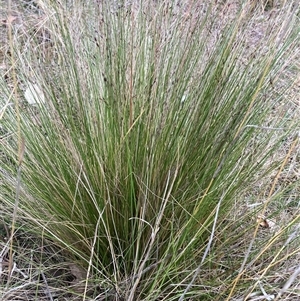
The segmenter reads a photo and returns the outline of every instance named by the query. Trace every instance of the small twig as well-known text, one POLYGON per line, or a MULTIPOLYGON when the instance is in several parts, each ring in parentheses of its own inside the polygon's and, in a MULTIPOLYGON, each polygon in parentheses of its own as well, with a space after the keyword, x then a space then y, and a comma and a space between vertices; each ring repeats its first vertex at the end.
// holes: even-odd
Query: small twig
POLYGON ((295 280, 300 273, 300 264, 297 269, 294 272, 289 278, 286 283, 285 283, 283 287, 279 292, 275 300, 273 301, 280 300, 281 296, 286 292, 295 280))
POLYGON ((47 280, 43 272, 41 272, 42 277, 46 287, 46 291, 50 301, 53 301, 52 295, 51 295, 47 281, 47 280))
MULTIPOLYGON (((14 272, 16 272, 20 274, 25 278, 23 279, 28 279, 28 275, 21 271, 17 266, 15 262, 13 262, 13 265, 11 270, 10 273, 9 277, 11 277, 14 272)), ((9 265, 9 263, 6 264, 9 265)))
POLYGON ((273 295, 271 295, 267 294, 262 285, 260 281, 259 284, 262 294, 263 292, 263 297, 268 301, 274 300, 275 296, 273 295))
POLYGON ((138 285, 140 281, 142 275, 144 271, 144 267, 146 263, 149 259, 151 251, 156 239, 157 233, 159 232, 161 220, 162 220, 165 209, 171 194, 172 189, 174 184, 177 177, 178 169, 178 167, 177 167, 174 174, 172 183, 171 183, 169 187, 170 174, 170 170, 169 172, 165 190, 163 198, 164 200, 155 223, 154 227, 150 227, 153 229, 152 230, 150 241, 148 247, 148 249, 144 258, 139 267, 138 272, 136 276, 136 279, 131 289, 130 294, 128 298, 128 301, 134 301, 135 293, 138 285))
MULTIPOLYGON (((143 275, 160 264, 160 263, 169 258, 173 255, 172 254, 168 254, 166 257, 154 263, 147 267, 142 271, 140 275, 136 274, 131 277, 130 276, 130 280, 134 280, 139 276, 143 275)), ((126 282, 128 281, 127 279, 126 282)))
POLYGON ((162 259, 155 263, 154 263, 143 270, 140 275, 135 275, 131 278, 135 279, 139 276, 145 275, 144 274, 157 266, 167 258, 171 257, 171 254, 169 254, 166 258, 162 259))
POLYGON ((185 296, 192 286, 201 270, 202 266, 203 263, 208 254, 209 251, 213 240, 214 235, 220 207, 222 201, 225 195, 223 194, 216 208, 216 211, 213 225, 212 230, 209 241, 207 245, 203 256, 199 266, 197 268, 191 281, 188 285, 179 299, 179 301, 183 301, 185 296))

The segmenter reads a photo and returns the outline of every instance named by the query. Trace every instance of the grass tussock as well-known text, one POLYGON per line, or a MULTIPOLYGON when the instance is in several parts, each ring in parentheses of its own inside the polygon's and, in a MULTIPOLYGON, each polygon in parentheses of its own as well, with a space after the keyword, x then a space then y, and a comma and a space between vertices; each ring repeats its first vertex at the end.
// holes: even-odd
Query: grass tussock
POLYGON ((281 76, 296 48, 296 8, 292 5, 285 7, 285 14, 280 10, 280 25, 266 29, 253 52, 249 53, 249 32, 253 19, 253 12, 247 3, 237 8, 230 20, 219 18, 224 12, 224 6, 190 1, 186 3, 145 1, 117 5, 108 1, 100 2, 53 4, 44 1, 40 9, 44 12, 41 30, 26 34, 20 42, 12 36, 14 87, 19 89, 18 94, 11 94, 10 83, 1 79, 2 93, 9 101, 2 103, 1 128, 5 133, 1 158, 1 202, 18 210, 16 225, 24 224, 29 233, 32 229, 63 250, 70 261, 83 268, 86 273, 82 280, 82 290, 75 293, 82 299, 110 300, 230 300, 235 296, 250 298, 270 271, 284 260, 293 256, 300 249, 290 243, 299 217, 293 217, 287 226, 259 241, 259 225, 256 221, 257 211, 265 213, 277 195, 275 187, 298 144, 293 116, 281 115, 270 117, 281 105, 283 95, 292 84, 291 78, 281 82, 281 76), (244 211, 246 198, 253 205, 253 187, 258 187, 264 178, 273 175, 274 179, 264 201, 253 210, 244 211), (21 140, 25 143, 24 157, 20 161, 20 151, 17 147, 21 140), (286 153, 275 155, 286 140, 286 153), (243 257, 233 255, 243 249, 243 257), (280 93, 273 87, 280 82, 280 93), (285 253, 287 244, 293 251, 285 253))

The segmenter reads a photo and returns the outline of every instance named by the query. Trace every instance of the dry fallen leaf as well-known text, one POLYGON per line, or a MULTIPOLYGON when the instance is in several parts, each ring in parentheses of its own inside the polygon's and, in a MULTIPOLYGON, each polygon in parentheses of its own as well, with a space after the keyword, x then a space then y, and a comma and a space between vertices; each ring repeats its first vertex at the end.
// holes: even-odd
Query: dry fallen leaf
POLYGON ((85 293, 89 290, 90 286, 86 286, 86 284, 87 278, 86 280, 87 275, 87 271, 81 267, 74 263, 70 263, 69 266, 71 273, 75 278, 70 284, 72 288, 73 291, 79 294, 85 293))
POLYGON ((260 215, 257 217, 257 224, 258 222, 260 226, 264 228, 268 228, 270 227, 268 222, 266 218, 264 216, 260 215))
POLYGON ((86 270, 79 266, 74 263, 70 263, 69 266, 69 270, 70 268, 71 273, 76 279, 76 281, 81 281, 85 279, 87 274, 87 272, 86 270))
POLYGON ((257 223, 259 223, 259 225, 263 228, 268 228, 272 230, 275 228, 276 224, 275 222, 271 220, 266 218, 266 217, 262 215, 258 215, 257 218, 257 223))

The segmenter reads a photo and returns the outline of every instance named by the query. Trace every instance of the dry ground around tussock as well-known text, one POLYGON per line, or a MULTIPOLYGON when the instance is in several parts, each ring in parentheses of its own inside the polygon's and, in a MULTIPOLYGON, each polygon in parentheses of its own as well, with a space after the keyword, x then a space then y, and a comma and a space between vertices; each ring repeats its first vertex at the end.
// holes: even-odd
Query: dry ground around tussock
MULTIPOLYGON (((83 287, 84 273, 79 267, 73 264, 71 258, 66 258, 63 250, 59 250, 50 243, 32 235, 21 225, 17 231, 14 240, 14 252, 12 277, 8 281, 7 274, 9 248, 7 239, 10 234, 10 213, 4 208, 0 208, 2 220, 0 222, 0 294, 3 300, 51 300, 57 298, 61 300, 80 300, 83 287)), ((300 214, 299 194, 300 162, 299 144, 297 144, 278 180, 275 175, 271 178, 258 181, 251 195, 246 195, 243 206, 239 205, 234 212, 228 218, 228 225, 223 226, 230 233, 235 233, 240 239, 236 245, 228 246, 220 260, 226 262, 228 254, 243 258, 254 233, 246 231, 258 222, 262 224, 258 231, 256 245, 260 247, 260 242, 275 236, 300 214), (256 212, 262 209, 264 204, 268 199, 268 195, 274 182, 276 184, 274 194, 278 194, 278 198, 268 206, 265 216, 259 220, 242 218, 251 211, 256 212), (283 190, 291 182, 295 184, 287 191, 283 190)), ((45 57, 52 54, 53 49, 49 50, 51 37, 43 11, 35 4, 39 1, 12 1, 12 16, 7 13, 7 1, 0 0, 0 71, 7 81, 11 82, 10 65, 10 51, 7 30, 10 21, 13 28, 13 38, 26 38, 32 34, 40 36, 41 45, 45 50, 45 57)), ((279 262, 269 275, 261 279, 262 272, 272 261, 274 254, 282 245, 282 241, 276 244, 257 261, 249 275, 252 279, 256 274, 259 284, 248 300, 272 300, 299 266, 300 256, 298 247, 299 239, 287 247, 287 255, 296 252, 292 256, 279 262)), ((291 119, 299 118, 300 100, 299 52, 286 63, 283 77, 271 83, 274 95, 283 93, 284 81, 293 79, 294 83, 289 90, 285 91, 281 100, 270 119, 270 125, 273 118, 280 116, 287 116, 291 119)), ((285 4, 280 1, 271 1, 264 6, 264 1, 256 1, 257 5, 250 13, 254 14, 248 34, 247 52, 250 57, 257 47, 261 47, 262 55, 267 55, 267 50, 262 47, 265 34, 270 25, 276 27, 281 26, 279 17, 281 12, 285 10, 285 4)), ((219 27, 211 35, 216 38, 221 27, 232 19, 239 7, 239 1, 215 1, 223 3, 219 11, 220 21, 219 27)), ((300 275, 292 283, 288 293, 282 296, 281 300, 300 300, 300 275)), ((274 155, 286 158, 294 137, 288 137, 282 144, 281 152, 274 155)), ((290 235, 285 238, 286 242, 289 238, 300 236, 300 222, 290 226, 290 235)), ((233 300, 243 300, 243 292, 238 292, 233 300)), ((6 138, 6 133, 0 132, 2 144, 6 138)), ((20 91, 24 92, 26 88, 20 83, 20 91)), ((210 276, 214 276, 212 271, 206 271, 210 276)), ((2 96, 0 91, 0 98, 2 103, 2 96)), ((221 238, 224 233, 219 233, 221 238)))

